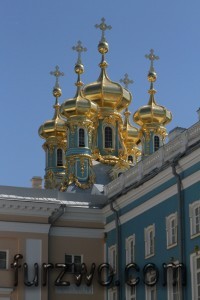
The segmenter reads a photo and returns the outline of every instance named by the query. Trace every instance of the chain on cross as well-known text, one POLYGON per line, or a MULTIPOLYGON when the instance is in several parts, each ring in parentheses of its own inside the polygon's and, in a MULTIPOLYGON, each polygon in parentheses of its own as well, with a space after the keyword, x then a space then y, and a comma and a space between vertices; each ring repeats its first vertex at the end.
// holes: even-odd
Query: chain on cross
POLYGON ((59 85, 58 80, 60 76, 64 76, 64 73, 59 71, 59 66, 56 66, 54 71, 51 71, 50 74, 55 76, 56 78, 55 88, 56 87, 60 86, 59 85))
POLYGON ((133 84, 134 81, 129 79, 128 76, 127 72, 124 76, 124 79, 120 79, 120 82, 124 83, 126 89, 128 89, 128 85, 131 84, 133 84))
POLYGON ((108 25, 106 25, 105 20, 105 18, 103 18, 101 19, 102 23, 98 25, 97 23, 95 26, 98 30, 98 27, 102 32, 102 34, 101 41, 105 41, 105 31, 109 29, 110 31, 112 28, 112 26, 108 25))
POLYGON ((146 53, 145 57, 150 60, 151 64, 151 68, 153 68, 153 64, 154 60, 158 60, 159 58, 159 56, 157 56, 154 54, 154 50, 152 49, 151 48, 150 53, 148 56, 146 53))
POLYGON ((77 51, 78 55, 78 58, 77 63, 81 64, 81 54, 82 52, 86 52, 87 50, 88 49, 82 46, 82 42, 80 41, 78 41, 76 46, 73 46, 72 49, 76 51, 77 51))

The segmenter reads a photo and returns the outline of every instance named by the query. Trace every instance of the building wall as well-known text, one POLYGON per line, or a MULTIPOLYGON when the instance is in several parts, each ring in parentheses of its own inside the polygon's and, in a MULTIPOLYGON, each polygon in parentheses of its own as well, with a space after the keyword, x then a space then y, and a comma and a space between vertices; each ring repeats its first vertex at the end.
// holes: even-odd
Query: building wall
MULTIPOLYGON (((177 178, 173 175, 171 164, 149 180, 141 184, 118 197, 113 203, 114 208, 119 216, 119 226, 120 240, 117 236, 115 215, 108 205, 105 209, 104 207, 104 212, 107 218, 106 230, 107 234, 107 259, 109 262, 109 249, 119 241, 119 250, 120 264, 119 275, 114 278, 120 277, 121 286, 118 289, 121 299, 125 299, 127 286, 125 282, 126 250, 126 239, 134 234, 135 242, 135 254, 134 261, 139 267, 141 271, 133 273, 133 277, 140 276, 140 282, 136 288, 136 299, 151 299, 146 296, 146 288, 143 282, 143 269, 146 264, 150 263, 154 263, 157 267, 159 271, 159 279, 156 288, 157 299, 173 299, 168 297, 169 290, 167 286, 163 286, 164 278, 164 274, 162 264, 183 262, 186 266, 187 272, 187 282, 186 287, 181 287, 185 294, 185 299, 191 299, 196 300, 195 295, 192 299, 192 291, 194 288, 194 279, 192 282, 191 261, 196 255, 199 255, 200 237, 200 233, 191 237, 190 210, 190 205, 196 201, 200 200, 199 183, 200 185, 200 161, 199 156, 200 152, 198 148, 179 160, 176 169, 181 178, 181 185, 182 189, 181 196, 181 218, 183 222, 183 241, 180 240, 180 226, 178 218, 180 214, 179 198, 177 182, 177 178), (167 248, 167 235, 166 218, 173 214, 177 214, 177 244, 167 248), (145 228, 152 225, 155 229, 155 250, 153 255, 145 258, 145 228), (181 257, 181 249, 184 255, 183 260, 181 257), (182 250, 181 243, 183 244, 182 250)), ((108 299, 113 299, 109 297, 109 291, 108 293, 108 299)))

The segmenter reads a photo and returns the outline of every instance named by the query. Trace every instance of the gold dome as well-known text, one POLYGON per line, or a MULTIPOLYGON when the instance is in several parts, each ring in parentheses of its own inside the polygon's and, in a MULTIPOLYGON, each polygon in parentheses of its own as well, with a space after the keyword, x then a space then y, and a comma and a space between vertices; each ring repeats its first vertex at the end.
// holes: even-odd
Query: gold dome
POLYGON ((79 80, 76 85, 78 86, 77 93, 75 97, 74 98, 68 99, 61 105, 60 110, 61 115, 68 118, 73 116, 80 115, 86 115, 92 116, 96 114, 98 109, 97 105, 88 99, 82 97, 80 87, 81 89, 82 84, 79 80))
POLYGON ((108 65, 104 58, 105 54, 109 51, 109 47, 108 43, 105 38, 105 31, 112 28, 109 24, 109 27, 105 22, 105 18, 102 18, 99 25, 96 24, 95 27, 101 29, 102 33, 101 39, 98 45, 98 50, 102 57, 101 63, 99 64, 101 71, 99 78, 95 82, 88 84, 83 87, 82 92, 83 96, 90 100, 96 102, 100 108, 106 108, 114 110, 121 111, 127 107, 130 103, 132 99, 132 95, 127 89, 122 87, 119 83, 114 82, 110 80, 106 72, 106 68, 108 65))
POLYGON ((154 95, 156 91, 152 87, 149 91, 150 95, 150 98, 148 104, 138 109, 133 116, 133 118, 134 122, 141 126, 143 126, 149 124, 154 124, 165 125, 169 123, 172 119, 172 115, 170 111, 168 110, 163 106, 157 104, 155 100, 154 95))
POLYGON ((75 72, 78 76, 76 84, 77 88, 76 94, 74 98, 68 99, 61 105, 60 111, 61 115, 67 118, 75 116, 92 116, 96 114, 98 108, 96 104, 87 99, 83 96, 81 91, 83 84, 80 78, 80 76, 84 71, 84 67, 81 60, 81 53, 85 51, 87 51, 87 49, 82 46, 82 42, 78 41, 76 46, 73 46, 72 49, 78 52, 78 59, 76 64, 75 65, 74 70, 75 72))
POLYGON ((131 143, 138 144, 140 142, 139 133, 139 129, 131 125, 129 120, 130 112, 126 110, 124 114, 125 115, 125 119, 123 129, 123 137, 126 143, 133 142, 131 143))
POLYGON ((100 65, 102 69, 99 77, 98 80, 85 86, 82 91, 83 96, 96 103, 101 107, 110 108, 114 110, 121 111, 127 107, 130 103, 132 99, 132 96, 130 92, 125 88, 124 88, 118 83, 111 81, 108 76, 105 69, 107 65, 107 64, 104 60, 100 65))
MULTIPOLYGON (((157 104, 155 100, 154 96, 156 92, 153 85, 157 78, 157 75, 154 69, 154 64, 153 66, 154 60, 159 60, 159 57, 154 54, 154 49, 150 49, 150 54, 144 56, 151 61, 150 68, 147 78, 150 83, 150 88, 148 92, 150 95, 149 101, 147 105, 143 106, 137 110, 133 116, 133 118, 134 122, 141 126, 145 127, 146 126, 155 126, 159 125, 160 128, 164 125, 168 124, 172 119, 172 115, 170 111, 168 110, 163 106, 157 104)), ((162 130, 166 131, 164 128, 162 130)))
POLYGON ((60 137, 66 139, 66 122, 60 117, 59 112, 60 106, 58 103, 54 105, 55 111, 55 113, 53 119, 51 120, 46 121, 43 125, 41 125, 38 131, 39 134, 41 138, 46 139, 50 138, 51 137, 60 137))

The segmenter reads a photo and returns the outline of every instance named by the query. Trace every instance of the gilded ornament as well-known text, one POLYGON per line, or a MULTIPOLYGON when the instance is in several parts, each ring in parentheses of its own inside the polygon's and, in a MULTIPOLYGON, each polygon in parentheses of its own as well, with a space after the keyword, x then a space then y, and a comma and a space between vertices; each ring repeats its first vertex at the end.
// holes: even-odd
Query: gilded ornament
POLYGON ((83 157, 81 157, 80 162, 81 166, 81 170, 82 178, 84 176, 85 168, 85 161, 83 157))

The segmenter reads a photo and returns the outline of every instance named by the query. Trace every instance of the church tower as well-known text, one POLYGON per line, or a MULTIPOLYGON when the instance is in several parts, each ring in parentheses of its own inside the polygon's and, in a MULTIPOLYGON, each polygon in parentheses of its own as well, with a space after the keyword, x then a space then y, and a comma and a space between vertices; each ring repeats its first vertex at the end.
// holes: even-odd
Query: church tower
MULTIPOLYGON (((128 107, 127 107, 124 112, 123 132, 123 137, 126 148, 126 160, 130 165, 134 165, 138 162, 139 158, 141 155, 141 151, 138 146, 139 143, 140 145, 139 131, 137 127, 133 126, 130 122, 130 117, 131 113, 128 109, 128 107)), ((128 85, 133 83, 133 80, 128 79, 128 75, 126 72, 123 79, 120 79, 120 82, 124 83, 126 89, 128 90, 128 85)))
POLYGON ((120 112, 127 107, 130 103, 132 99, 131 93, 126 89, 124 88, 118 83, 111 81, 108 76, 106 70, 108 64, 105 59, 105 55, 109 50, 109 46, 106 40, 105 35, 105 31, 112 28, 110 26, 106 25, 104 17, 100 25, 95 25, 95 27, 101 30, 102 34, 101 39, 98 45, 98 50, 102 57, 101 61, 99 65, 101 70, 99 78, 95 82, 88 84, 83 87, 83 96, 92 101, 98 105, 98 121, 97 136, 94 150, 93 151, 93 158, 103 163, 110 165, 114 165, 118 162, 120 158, 126 159, 126 152, 125 145, 123 139, 122 132, 123 124, 123 120, 120 112))
POLYGON ((154 96, 156 92, 154 88, 154 82, 156 81, 157 77, 153 64, 155 59, 156 60, 160 58, 154 55, 154 51, 152 48, 149 55, 144 56, 149 59, 151 63, 150 68, 148 75, 148 80, 150 83, 150 88, 148 92, 150 95, 148 104, 138 109, 133 116, 134 122, 140 126, 140 135, 142 147, 142 158, 150 155, 160 148, 164 143, 167 133, 165 125, 169 123, 172 119, 172 113, 163 106, 157 104, 154 96))
POLYGON ((58 66, 56 66, 55 71, 49 72, 56 77, 56 81, 55 85, 53 89, 53 94, 56 99, 55 101, 55 105, 53 106, 54 110, 54 114, 53 119, 47 121, 42 125, 40 127, 38 132, 41 138, 45 139, 45 143, 43 144, 43 148, 45 152, 46 159, 45 176, 45 182, 44 186, 48 189, 55 189, 59 187, 65 173, 65 162, 66 140, 66 123, 59 114, 60 106, 58 102, 58 98, 62 95, 62 92, 58 82, 58 78, 64 75, 64 73, 60 72, 58 66))
POLYGON ((84 67, 81 60, 81 53, 87 49, 82 46, 82 44, 79 40, 76 47, 75 45, 72 49, 78 52, 78 59, 74 69, 76 74, 78 75, 77 81, 76 83, 77 89, 75 97, 71 99, 67 99, 60 107, 60 112, 63 117, 67 119, 67 134, 68 140, 66 152, 66 172, 64 181, 62 182, 61 189, 63 191, 67 189, 69 185, 74 184, 79 187, 83 189, 90 188, 95 181, 95 177, 92 166, 92 159, 93 137, 95 128, 94 126, 97 115, 97 110, 98 108, 96 103, 94 103, 82 95, 82 88, 83 84, 80 77, 84 71, 84 67))

